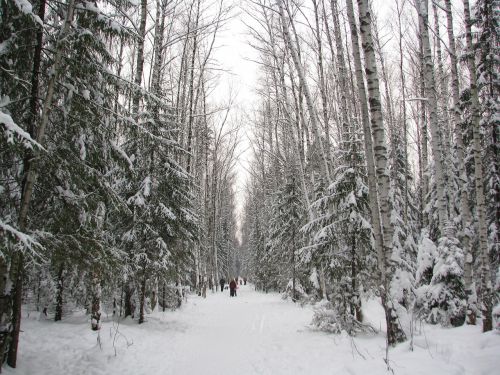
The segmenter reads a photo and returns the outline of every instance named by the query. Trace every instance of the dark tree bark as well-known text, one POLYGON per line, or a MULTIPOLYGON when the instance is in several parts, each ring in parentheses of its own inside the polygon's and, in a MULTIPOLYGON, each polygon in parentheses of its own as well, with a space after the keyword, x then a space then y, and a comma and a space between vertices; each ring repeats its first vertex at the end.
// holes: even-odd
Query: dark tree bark
POLYGON ((91 281, 92 285, 91 286, 91 330, 95 331, 99 330, 101 326, 101 320, 100 322, 101 315, 100 306, 101 296, 101 292, 100 279, 98 275, 94 274, 91 281))
POLYGON ((124 288, 124 299, 123 303, 124 307, 124 317, 133 316, 134 311, 134 307, 132 302, 133 290, 130 286, 130 282, 126 282, 124 288))
POLYGON ((61 264, 59 269, 58 272, 57 284, 56 295, 56 305, 55 316, 54 320, 59 322, 62 318, 63 299, 64 283, 64 264, 61 264))
MULTIPOLYGON (((12 295, 12 319, 10 344, 7 361, 8 365, 15 368, 17 363, 17 355, 21 317, 22 293, 22 288, 24 272, 24 259, 21 251, 16 251, 13 255, 10 270, 10 279, 14 285, 12 295)), ((38 97, 40 74, 40 68, 43 39, 43 27, 37 24, 36 43, 33 58, 33 62, 31 82, 31 90, 29 104, 29 110, 27 120, 27 129, 31 137, 35 138, 36 129, 34 125, 38 118, 38 97)), ((22 184, 22 200, 23 204, 20 210, 18 222, 20 231, 25 232, 27 225, 27 214, 31 197, 32 184, 29 178, 33 171, 32 161, 34 156, 33 150, 28 149, 25 154, 23 162, 23 168, 25 172, 22 184)), ((38 15, 43 23, 45 16, 46 0, 40 0, 38 10, 38 15)), ((3 359, 4 350, 1 351, 0 358, 0 372, 3 359)), ((0 342, 0 349, 4 348, 5 343, 2 339, 0 342)), ((6 298, 1 300, 8 304, 10 299, 7 295, 6 298)))
POLYGON ((141 324, 145 322, 144 314, 145 312, 145 306, 146 286, 146 273, 144 270, 144 275, 143 275, 141 283, 140 296, 140 305, 139 320, 139 324, 141 324))

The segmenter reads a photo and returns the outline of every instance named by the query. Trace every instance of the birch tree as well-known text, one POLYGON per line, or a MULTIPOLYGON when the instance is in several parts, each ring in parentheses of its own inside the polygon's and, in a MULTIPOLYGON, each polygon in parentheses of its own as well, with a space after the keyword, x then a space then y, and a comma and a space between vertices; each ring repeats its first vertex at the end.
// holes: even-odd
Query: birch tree
POLYGON ((483 316, 483 332, 492 330, 492 310, 493 306, 492 287, 490 272, 490 263, 488 251, 487 239, 486 208, 484 190, 484 178, 481 152, 480 113, 477 84, 476 63, 475 65, 472 40, 472 23, 470 13, 469 0, 464 0, 464 13, 466 30, 467 58, 467 65, 469 72, 471 101, 474 166, 475 199, 478 224, 478 231, 479 253, 481 264, 480 272, 481 274, 481 309, 483 316))
POLYGON ((458 167, 458 176, 460 183, 460 204, 463 236, 461 241, 464 251, 465 256, 464 267, 464 279, 465 291, 467 298, 467 324, 475 324, 476 320, 476 313, 477 309, 476 304, 475 292, 472 281, 473 261, 472 251, 470 242, 473 234, 469 227, 473 226, 469 204, 466 168, 465 167, 464 145, 461 127, 462 120, 459 107, 460 97, 459 90, 460 86, 459 81, 457 55, 453 25, 453 18, 451 4, 450 0, 445 1, 447 21, 447 30, 449 45, 448 47, 451 65, 451 88, 453 101, 452 114, 454 125, 454 132, 456 144, 456 151, 458 167))
POLYGON ((399 324, 395 305, 396 301, 392 298, 389 284, 393 271, 390 262, 392 251, 392 245, 393 229, 390 217, 391 205, 388 194, 390 182, 387 167, 387 149, 382 110, 380 100, 380 92, 371 25, 371 15, 368 9, 367 2, 363 0, 358 1, 361 41, 364 53, 368 95, 368 101, 370 105, 371 125, 371 134, 373 141, 374 158, 376 167, 377 193, 381 220, 383 248, 383 256, 381 260, 384 264, 381 286, 381 295, 386 317, 387 331, 387 340, 390 346, 407 339, 399 324))

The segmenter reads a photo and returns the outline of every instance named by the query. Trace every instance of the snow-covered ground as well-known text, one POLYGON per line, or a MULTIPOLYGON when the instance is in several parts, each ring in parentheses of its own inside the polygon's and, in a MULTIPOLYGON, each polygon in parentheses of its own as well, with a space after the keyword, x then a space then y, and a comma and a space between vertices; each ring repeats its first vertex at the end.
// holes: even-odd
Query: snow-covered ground
MULTIPOLYGON (((97 333, 91 331, 86 316, 74 316, 57 323, 46 320, 38 320, 33 314, 23 320, 18 368, 14 370, 5 366, 5 374, 69 375, 90 374, 129 374, 133 375, 184 374, 208 375, 283 374, 387 374, 387 367, 384 361, 385 341, 382 334, 353 338, 314 331, 308 327, 312 317, 312 307, 304 307, 282 300, 278 294, 264 294, 255 292, 251 286, 240 286, 237 298, 229 298, 229 292, 211 294, 205 299, 193 295, 178 311, 150 314, 146 324, 140 325, 129 320, 122 322, 117 330, 111 319, 105 320, 100 333, 100 347, 97 342, 97 333)), ((402 344, 389 352, 390 366, 395 374, 476 374, 500 374, 500 335, 496 331, 481 335, 479 326, 448 329, 425 325, 414 339, 414 351, 409 351, 409 343, 402 344)), ((365 305, 365 315, 377 328, 383 324, 382 310, 374 300, 365 305)))

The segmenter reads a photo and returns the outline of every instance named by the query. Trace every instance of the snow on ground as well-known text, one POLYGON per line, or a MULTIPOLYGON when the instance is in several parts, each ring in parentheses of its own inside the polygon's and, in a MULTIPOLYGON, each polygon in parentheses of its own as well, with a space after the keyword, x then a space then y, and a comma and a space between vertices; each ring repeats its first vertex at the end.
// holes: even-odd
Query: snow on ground
MULTIPOLYGON (((230 298, 228 291, 211 294, 205 299, 192 295, 179 311, 149 314, 147 324, 140 325, 130 320, 120 323, 117 335, 116 324, 110 318, 104 322, 100 334, 101 346, 97 342, 97 333, 91 331, 86 315, 75 315, 56 323, 30 315, 23 320, 18 367, 15 371, 5 366, 5 374, 70 375, 128 374, 132 375, 185 374, 207 375, 286 374, 388 374, 384 359, 385 353, 385 340, 383 334, 351 338, 345 335, 332 335, 311 330, 308 326, 312 317, 312 307, 299 305, 284 301, 276 294, 256 293, 251 286, 240 286, 237 298, 230 298)), ((500 335, 496 331, 481 335, 479 326, 448 329, 425 325, 414 339, 414 351, 409 351, 409 342, 390 350, 389 361, 394 374, 474 374, 497 374, 500 367, 500 335)), ((365 316, 378 328, 384 321, 382 310, 376 301, 369 301, 365 306, 365 316)))

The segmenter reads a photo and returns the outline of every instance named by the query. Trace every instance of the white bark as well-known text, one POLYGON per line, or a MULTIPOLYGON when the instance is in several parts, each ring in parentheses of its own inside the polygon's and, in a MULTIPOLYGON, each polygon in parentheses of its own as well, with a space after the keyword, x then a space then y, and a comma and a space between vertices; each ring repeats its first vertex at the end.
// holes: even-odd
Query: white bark
POLYGON ((473 51, 469 0, 464 0, 464 13, 466 28, 467 62, 469 72, 472 109, 473 152, 474 154, 474 176, 475 188, 476 208, 478 224, 479 246, 479 253, 481 264, 481 292, 483 320, 483 332, 492 330, 492 288, 490 274, 490 264, 488 251, 487 236, 486 211, 485 197, 483 185, 484 184, 483 169, 481 157, 480 110, 478 95, 477 76, 473 51))
POLYGON ((469 229, 472 225, 471 213, 468 202, 467 183, 467 178, 464 159, 464 148, 462 132, 460 127, 461 121, 460 111, 458 107, 459 103, 459 87, 458 66, 453 27, 453 20, 451 4, 451 0, 445 0, 447 19, 447 28, 449 43, 448 51, 449 50, 451 66, 451 84, 453 103, 452 113, 454 125, 454 131, 457 153, 458 171, 460 187, 460 201, 461 217, 463 232, 462 244, 465 256, 464 267, 464 281, 467 297, 468 295, 467 320, 468 324, 476 324, 475 307, 472 305, 476 302, 471 299, 473 294, 472 271, 472 266, 473 258, 470 243, 471 230, 469 229))
POLYGON ((439 220, 439 227, 440 235, 444 235, 444 229, 448 222, 447 200, 445 195, 446 189, 446 183, 444 173, 442 134, 439 124, 437 114, 437 103, 438 99, 436 93, 435 77, 430 46, 428 26, 428 0, 417 0, 417 9, 419 16, 419 26, 422 43, 424 66, 424 75, 429 116, 429 122, 431 133, 431 141, 435 170, 435 175, 437 194, 437 205, 439 220))
POLYGON ((330 144, 330 137, 328 113, 327 91, 327 87, 325 79, 323 57, 323 53, 321 33, 321 24, 319 21, 319 17, 318 0, 312 0, 313 4, 315 20, 315 34, 318 51, 317 57, 318 59, 319 87, 322 105, 322 115, 324 124, 325 134, 325 138, 326 158, 329 162, 331 161, 330 144))
MULTIPOLYGON (((405 206, 404 207, 404 221, 407 225, 408 217, 408 178, 409 174, 408 155, 408 140, 407 119, 406 96, 406 79, 404 71, 403 37, 402 21, 401 17, 404 9, 399 7, 399 2, 396 1, 398 16, 398 29, 399 35, 398 42, 400 58, 399 64, 399 68, 401 79, 401 108, 403 125, 404 161, 405 174, 404 181, 405 184, 404 189, 405 206)), ((403 1, 402 7, 405 5, 403 1)))
MULTIPOLYGON (((319 133, 318 118, 314 105, 307 81, 306 80, 302 65, 294 45, 293 45, 283 7, 283 0, 278 0, 278 4, 282 27, 283 34, 285 41, 288 46, 294 65, 298 75, 300 84, 303 90, 309 112, 312 128, 315 135, 316 141, 320 149, 321 156, 323 163, 322 167, 324 175, 326 176, 328 182, 331 181, 327 159, 327 154, 324 148, 320 132, 319 133)), ((291 18, 289 22, 292 22, 291 18)))
POLYGON ((380 284, 385 286, 385 261, 382 232, 381 226, 379 205, 377 193, 375 165, 373 153, 373 146, 370 127, 370 122, 368 106, 368 101, 366 93, 362 68, 358 35, 352 0, 346 0, 347 12, 351 34, 351 41, 353 52, 355 67, 355 72, 358 96, 360 101, 361 109, 361 118, 363 127, 365 154, 367 166, 370 211, 375 242, 375 249, 378 257, 379 279, 380 284))
POLYGON ((389 290, 389 282, 392 276, 390 264, 392 253, 392 242, 394 230, 391 220, 391 203, 389 197, 390 185, 387 158, 388 153, 380 97, 380 91, 375 53, 373 46, 372 23, 367 0, 358 0, 361 39, 365 60, 365 69, 367 81, 371 120, 371 127, 377 182, 377 191, 381 221, 385 268, 385 274, 383 280, 382 302, 385 310, 387 327, 387 338, 388 344, 393 345, 406 339, 404 332, 400 328, 397 316, 389 290))

